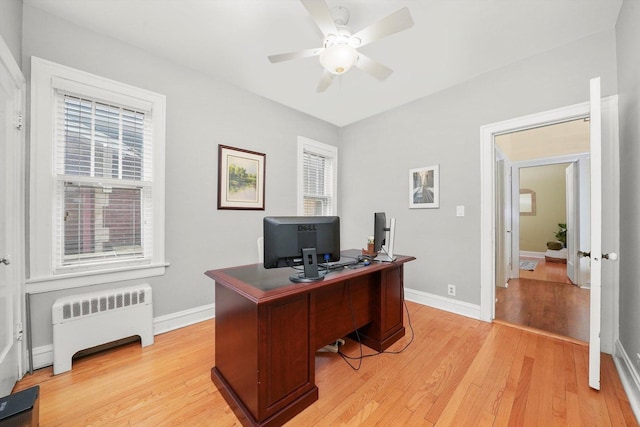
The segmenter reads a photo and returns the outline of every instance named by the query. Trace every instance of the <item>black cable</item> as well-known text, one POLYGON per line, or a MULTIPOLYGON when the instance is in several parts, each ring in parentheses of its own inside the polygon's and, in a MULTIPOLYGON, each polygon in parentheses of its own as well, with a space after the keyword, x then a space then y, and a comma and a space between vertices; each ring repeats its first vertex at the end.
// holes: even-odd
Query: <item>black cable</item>
POLYGON ((357 371, 361 368, 362 364, 362 359, 364 358, 363 353, 362 345, 358 331, 356 319, 351 297, 351 291, 349 281, 347 284, 348 297, 351 315, 354 326, 356 337, 359 344, 360 356, 359 358, 352 358, 348 356, 341 352, 338 346, 338 353, 342 358, 353 370, 357 371), (351 364, 348 359, 359 360, 357 367, 351 364))
POLYGON ((360 369, 362 362, 364 358, 377 356, 381 354, 399 354, 405 351, 413 342, 415 337, 415 333, 412 325, 409 311, 404 296, 404 282, 401 273, 400 265, 394 261, 393 262, 401 284, 402 296, 403 304, 407 315, 409 328, 411 332, 411 337, 409 341, 402 349, 395 351, 387 351, 387 350, 370 354, 363 354, 361 341, 359 336, 351 299, 350 288, 349 286, 348 293, 352 317, 354 324, 358 344, 359 342, 360 356, 356 357, 349 356, 341 352, 339 347, 338 349, 338 353, 349 366, 356 371, 360 369), (348 360, 358 360, 359 362, 357 369, 348 360))

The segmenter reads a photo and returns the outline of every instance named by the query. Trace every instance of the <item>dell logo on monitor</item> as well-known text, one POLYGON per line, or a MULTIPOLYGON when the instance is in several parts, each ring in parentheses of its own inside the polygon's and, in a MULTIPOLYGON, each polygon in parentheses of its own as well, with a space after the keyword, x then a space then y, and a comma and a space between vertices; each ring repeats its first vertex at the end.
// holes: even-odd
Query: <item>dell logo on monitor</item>
POLYGON ((313 224, 309 224, 311 225, 298 225, 298 231, 316 231, 316 226, 313 224))

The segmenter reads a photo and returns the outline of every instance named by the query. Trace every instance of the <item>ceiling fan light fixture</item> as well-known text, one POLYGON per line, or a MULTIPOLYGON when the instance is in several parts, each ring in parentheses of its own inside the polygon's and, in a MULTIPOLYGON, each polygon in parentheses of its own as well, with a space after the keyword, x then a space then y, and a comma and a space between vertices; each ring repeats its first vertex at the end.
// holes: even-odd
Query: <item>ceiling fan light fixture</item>
POLYGON ((322 66, 330 73, 338 75, 347 72, 356 62, 358 58, 358 53, 356 49, 346 44, 337 44, 326 47, 320 55, 319 60, 322 66))

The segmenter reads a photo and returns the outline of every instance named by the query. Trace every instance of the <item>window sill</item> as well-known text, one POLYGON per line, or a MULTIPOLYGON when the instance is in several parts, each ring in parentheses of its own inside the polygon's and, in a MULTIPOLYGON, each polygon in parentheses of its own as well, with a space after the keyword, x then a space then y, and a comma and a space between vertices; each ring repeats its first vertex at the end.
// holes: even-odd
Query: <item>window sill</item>
POLYGON ((30 294, 34 294, 83 287, 100 284, 129 280, 141 279, 164 275, 168 263, 162 264, 148 264, 140 266, 131 266, 98 271, 69 273, 50 276, 31 278, 26 281, 26 292, 30 294))

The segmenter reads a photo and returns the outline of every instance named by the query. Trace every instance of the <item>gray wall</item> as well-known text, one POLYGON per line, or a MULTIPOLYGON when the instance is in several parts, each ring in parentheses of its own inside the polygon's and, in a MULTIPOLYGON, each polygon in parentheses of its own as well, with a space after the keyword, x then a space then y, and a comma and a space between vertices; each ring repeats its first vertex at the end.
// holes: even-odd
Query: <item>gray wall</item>
MULTIPOLYGON (((296 214, 296 161, 297 137, 301 135, 333 145, 338 143, 338 131, 336 127, 222 82, 153 56, 121 42, 89 32, 32 7, 24 6, 23 70, 28 78, 32 55, 167 95, 166 198, 166 256, 171 265, 164 276, 145 280, 153 286, 154 317, 214 303, 213 281, 202 274, 207 270, 257 261, 257 239, 262 233, 262 216, 268 215, 296 214), (217 144, 223 144, 266 153, 266 211, 217 211, 217 144)), ((51 306, 56 297, 82 291, 76 290, 33 295, 34 347, 52 343, 51 306)), ((105 285, 90 288, 97 290, 105 285)))
MULTIPOLYGON (((603 82, 603 96, 617 93, 616 44, 614 32, 602 33, 480 76, 468 82, 344 128, 340 129, 176 64, 168 62, 110 38, 99 36, 28 6, 24 8, 22 51, 25 75, 29 75, 29 58, 33 55, 132 84, 167 95, 167 260, 172 263, 164 277, 147 280, 154 288, 154 317, 213 303, 213 283, 202 274, 207 269, 254 261, 262 216, 295 213, 295 148, 298 134, 340 146, 340 207, 343 247, 362 247, 373 229, 373 211, 384 211, 398 220, 396 252, 414 255, 419 259, 406 267, 406 287, 445 297, 447 283, 457 284, 457 299, 473 304, 480 304, 480 159, 479 128, 483 125, 588 100, 588 79, 600 75, 603 82), (266 212, 217 211, 216 206, 217 144, 226 144, 267 153, 266 212), (440 164, 440 209, 408 210, 408 169, 440 164), (455 217, 455 205, 465 205, 466 217, 455 217)), ((54 299, 78 290, 33 296, 34 346, 51 344, 50 308, 54 299)), ((637 41, 637 30, 622 48, 638 69, 638 54, 631 48, 637 41)), ((634 149, 625 164, 632 183, 639 178, 629 165, 639 155, 634 149)), ((627 264, 624 277, 629 282, 640 273, 627 264)), ((633 185, 628 185, 621 199, 638 204, 631 194, 633 185)), ((627 78, 637 100, 637 72, 627 78)), ((638 139, 637 121, 629 121, 628 126, 634 126, 631 140, 638 139)), ((638 251, 640 242, 622 242, 638 251)), ((631 32, 631 19, 627 19, 626 32, 631 32)), ((623 21, 618 32, 621 37, 625 26, 623 21)))
POLYGON ((637 329, 640 324, 640 266, 638 262, 640 258, 640 184, 640 135, 640 52, 638 48, 640 44, 640 2, 626 0, 623 4, 616 26, 619 93, 620 165, 620 189, 621 211, 620 224, 621 229, 620 240, 620 301, 619 338, 627 354, 636 362, 635 354, 640 353, 640 336, 637 329))
POLYGON ((397 219, 396 253, 414 255, 418 259, 406 266, 406 288, 446 297, 447 283, 457 285, 457 300, 478 305, 480 299, 480 126, 587 101, 589 97, 589 78, 602 76, 602 96, 617 94, 615 33, 611 31, 598 34, 483 75, 468 82, 341 129, 340 199, 345 242, 347 246, 361 247, 372 228, 372 212, 383 211, 397 219), (413 168, 440 164, 440 209, 408 209, 408 169, 413 168), (456 205, 465 205, 466 217, 456 217, 456 205))
POLYGON ((0 0, 0 35, 9 48, 17 64, 21 66, 22 34, 22 0, 0 0))

